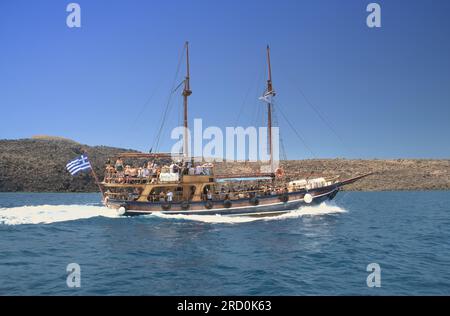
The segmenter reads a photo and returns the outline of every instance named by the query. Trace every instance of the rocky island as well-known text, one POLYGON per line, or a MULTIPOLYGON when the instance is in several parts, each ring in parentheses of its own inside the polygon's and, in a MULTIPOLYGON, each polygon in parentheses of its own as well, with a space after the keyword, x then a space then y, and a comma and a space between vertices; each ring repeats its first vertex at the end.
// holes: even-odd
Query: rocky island
MULTIPOLYGON (((66 163, 84 151, 89 154, 89 158, 100 178, 103 176, 105 162, 118 153, 133 150, 103 146, 87 146, 68 139, 57 137, 40 136, 28 139, 10 140, 0 140, 0 192, 92 192, 98 190, 90 173, 81 173, 73 178, 65 169, 66 163)), ((373 175, 348 186, 346 190, 371 191, 398 190, 450 190, 450 159, 392 159, 388 160, 374 159, 340 159, 322 159, 292 160, 282 161, 281 164, 286 172, 286 176, 293 179, 319 175, 339 175, 344 178, 366 173, 373 172, 373 175)), ((216 172, 238 174, 247 173, 258 170, 258 164, 241 162, 232 163, 216 163, 216 172)))

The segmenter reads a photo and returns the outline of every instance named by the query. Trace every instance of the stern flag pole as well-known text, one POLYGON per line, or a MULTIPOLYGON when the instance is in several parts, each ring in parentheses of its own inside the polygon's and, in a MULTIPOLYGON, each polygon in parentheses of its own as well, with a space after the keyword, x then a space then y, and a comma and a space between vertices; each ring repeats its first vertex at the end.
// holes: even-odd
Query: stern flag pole
MULTIPOLYGON (((100 184, 100 182, 92 164, 90 160, 88 160, 89 162, 90 167, 92 175, 93 175, 95 182, 98 187, 103 199, 105 198, 105 195, 103 189, 100 184)), ((89 157, 89 155, 86 150, 83 150, 84 154, 85 152, 88 157, 89 157)))

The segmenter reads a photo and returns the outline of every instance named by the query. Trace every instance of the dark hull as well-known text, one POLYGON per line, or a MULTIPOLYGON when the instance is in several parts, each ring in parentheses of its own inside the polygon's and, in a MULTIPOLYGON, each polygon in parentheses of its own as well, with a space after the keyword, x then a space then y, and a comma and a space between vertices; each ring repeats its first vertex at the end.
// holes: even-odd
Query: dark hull
POLYGON ((244 199, 232 200, 230 205, 226 205, 225 201, 211 201, 208 206, 206 202, 175 203, 171 203, 169 207, 167 203, 112 200, 107 201, 107 207, 118 209, 124 206, 125 212, 121 215, 130 216, 151 214, 156 212, 169 215, 211 215, 234 216, 272 216, 290 212, 297 209, 302 206, 315 205, 319 204, 327 200, 333 199, 339 190, 340 186, 339 183, 324 187, 315 189, 298 191, 280 195, 266 196, 258 197, 258 201, 257 206, 254 200, 244 199))

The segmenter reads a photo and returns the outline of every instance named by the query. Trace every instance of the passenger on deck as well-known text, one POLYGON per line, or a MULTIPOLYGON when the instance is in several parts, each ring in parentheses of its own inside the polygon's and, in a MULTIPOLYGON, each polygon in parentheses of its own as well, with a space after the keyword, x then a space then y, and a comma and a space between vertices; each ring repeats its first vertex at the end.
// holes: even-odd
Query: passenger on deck
POLYGON ((215 166, 211 163, 205 163, 203 166, 203 174, 206 175, 212 175, 212 168, 215 166))
POLYGON ((147 168, 149 172, 149 176, 153 176, 156 175, 156 169, 155 169, 150 165, 148 165, 147 168))
POLYGON ((173 192, 170 190, 169 189, 166 195, 167 196, 167 200, 170 204, 173 200, 173 192))
POLYGON ((175 173, 179 174, 180 170, 180 168, 178 164, 173 164, 172 171, 170 172, 175 173))
POLYGON ((106 164, 106 168, 105 169, 106 173, 105 174, 105 181, 107 182, 111 181, 111 179, 116 171, 115 170, 115 169, 111 164, 109 160, 108 161, 106 164))
POLYGON ((142 170, 142 175, 144 178, 148 178, 150 175, 150 171, 145 164, 142 170))
POLYGON ((137 177, 138 175, 138 168, 130 167, 130 171, 129 169, 130 175, 132 177, 137 177))
POLYGON ((183 170, 183 165, 181 160, 178 160, 176 164, 176 167, 177 171, 181 177, 181 175, 183 170))
POLYGON ((115 170, 118 172, 122 172, 124 170, 123 165, 123 163, 122 158, 121 160, 120 158, 116 160, 115 166, 115 170))
POLYGON ((138 188, 135 188, 133 191, 132 198, 133 200, 137 200, 139 197, 142 191, 138 188))
POLYGON ((164 191, 161 191, 159 195, 159 201, 161 202, 165 202, 166 195, 164 191))
POLYGON ((195 168, 195 175, 202 175, 203 171, 203 167, 199 165, 198 164, 195 168))
POLYGON ((220 190, 219 197, 220 200, 223 200, 224 199, 226 194, 225 191, 225 190, 223 186, 220 190))

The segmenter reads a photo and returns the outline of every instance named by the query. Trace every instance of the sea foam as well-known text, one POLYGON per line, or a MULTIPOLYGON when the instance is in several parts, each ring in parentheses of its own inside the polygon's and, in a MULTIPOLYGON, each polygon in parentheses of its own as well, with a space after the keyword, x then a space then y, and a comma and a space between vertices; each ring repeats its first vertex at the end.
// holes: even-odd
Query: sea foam
MULTIPOLYGON (((119 218, 115 210, 101 206, 87 205, 40 205, 36 206, 24 206, 8 208, 0 208, 0 224, 9 225, 32 224, 46 224, 92 218, 96 217, 119 218)), ((298 218, 304 216, 314 216, 346 212, 345 210, 331 203, 323 203, 316 206, 305 206, 281 215, 269 217, 228 216, 212 215, 168 215, 159 213, 155 213, 151 215, 145 215, 140 217, 152 218, 156 217, 171 220, 182 220, 197 221, 207 223, 223 223, 236 224, 257 221, 262 221, 279 220, 293 218, 298 218)))
POLYGON ((84 205, 39 205, 37 206, 24 206, 8 208, 0 208, 0 224, 12 225, 25 224, 46 224, 83 219, 101 216, 106 217, 118 217, 115 211, 102 206, 84 205))
POLYGON ((298 218, 304 216, 313 216, 326 215, 336 213, 344 213, 347 211, 331 202, 324 202, 319 205, 311 206, 304 206, 281 215, 265 217, 236 216, 207 215, 170 215, 159 213, 155 213, 151 215, 146 215, 149 217, 153 216, 168 219, 177 219, 195 221, 210 223, 224 223, 235 224, 259 221, 268 221, 298 218))

